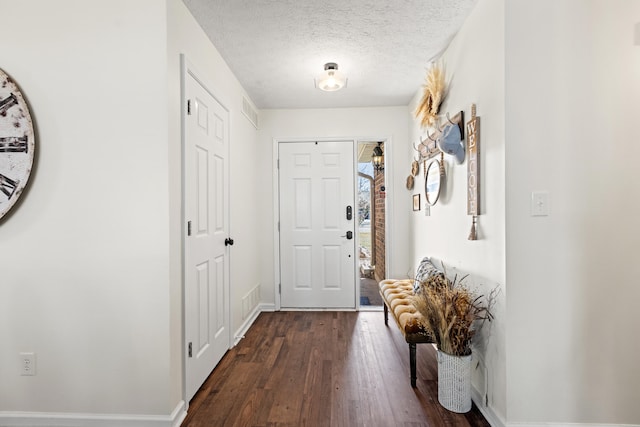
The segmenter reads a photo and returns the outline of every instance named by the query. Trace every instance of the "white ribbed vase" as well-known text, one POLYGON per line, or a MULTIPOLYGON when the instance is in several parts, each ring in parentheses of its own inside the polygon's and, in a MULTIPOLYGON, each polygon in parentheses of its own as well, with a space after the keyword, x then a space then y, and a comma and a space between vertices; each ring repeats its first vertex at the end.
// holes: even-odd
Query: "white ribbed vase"
POLYGON ((467 413, 471 408, 471 364, 472 356, 454 356, 437 350, 438 368, 438 399, 440 404, 445 408, 453 412, 460 413, 467 413))

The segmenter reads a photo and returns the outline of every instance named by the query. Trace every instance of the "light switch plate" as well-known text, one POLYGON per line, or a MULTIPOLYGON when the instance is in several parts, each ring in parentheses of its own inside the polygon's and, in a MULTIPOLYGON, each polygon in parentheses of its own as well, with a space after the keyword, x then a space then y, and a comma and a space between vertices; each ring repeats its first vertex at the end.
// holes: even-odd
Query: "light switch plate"
POLYGON ((546 191, 535 191, 531 193, 531 216, 549 216, 549 193, 546 191))

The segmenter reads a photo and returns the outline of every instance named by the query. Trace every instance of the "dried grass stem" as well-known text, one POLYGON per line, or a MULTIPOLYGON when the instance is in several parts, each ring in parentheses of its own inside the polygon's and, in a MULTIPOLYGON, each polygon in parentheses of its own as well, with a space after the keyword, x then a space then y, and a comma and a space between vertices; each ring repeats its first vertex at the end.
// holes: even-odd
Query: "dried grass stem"
POLYGON ((471 341, 484 322, 493 318, 490 309, 494 301, 497 290, 493 290, 486 299, 481 295, 477 295, 465 286, 462 282, 466 276, 459 280, 455 277, 453 281, 447 278, 445 274, 429 276, 421 285, 414 299, 414 304, 425 320, 425 326, 432 331, 437 345, 440 350, 451 355, 462 356, 471 354, 471 341))

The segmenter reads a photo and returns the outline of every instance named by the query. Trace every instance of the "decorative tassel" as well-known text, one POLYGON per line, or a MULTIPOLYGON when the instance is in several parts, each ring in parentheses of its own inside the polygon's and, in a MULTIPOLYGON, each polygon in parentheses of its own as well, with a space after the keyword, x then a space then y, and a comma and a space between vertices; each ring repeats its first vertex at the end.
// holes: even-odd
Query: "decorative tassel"
POLYGON ((468 235, 468 240, 477 240, 477 233, 476 226, 477 216, 474 215, 473 217, 471 230, 469 236, 468 235))

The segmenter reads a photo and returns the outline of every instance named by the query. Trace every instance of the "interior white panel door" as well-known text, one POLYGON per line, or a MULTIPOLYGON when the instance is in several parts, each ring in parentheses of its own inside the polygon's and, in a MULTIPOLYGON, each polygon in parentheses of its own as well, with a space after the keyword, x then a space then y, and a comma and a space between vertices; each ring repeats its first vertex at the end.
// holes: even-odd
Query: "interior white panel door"
POLYGON ((184 244, 185 258, 185 379, 187 400, 192 397, 230 347, 229 316, 229 251, 225 245, 225 240, 229 235, 229 185, 228 181, 229 127, 228 113, 191 74, 187 73, 185 87, 189 107, 185 119, 185 145, 184 149, 185 189, 184 213, 187 226, 184 244))
POLYGON ((279 144, 279 179, 281 308, 355 308, 355 264, 354 213, 349 220, 346 214, 348 205, 355 213, 353 142, 349 141, 333 142, 284 142, 279 144), (351 232, 351 239, 346 235, 351 232))

